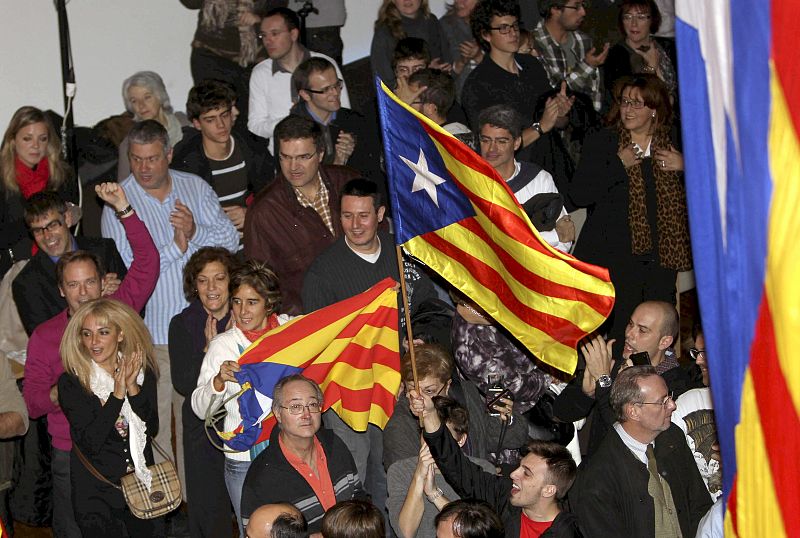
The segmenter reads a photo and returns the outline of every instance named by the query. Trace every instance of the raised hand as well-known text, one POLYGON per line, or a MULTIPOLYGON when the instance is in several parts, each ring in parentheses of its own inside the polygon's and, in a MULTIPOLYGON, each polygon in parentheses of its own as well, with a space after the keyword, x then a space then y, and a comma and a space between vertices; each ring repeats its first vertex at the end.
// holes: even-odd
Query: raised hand
POLYGON ((95 186, 95 191, 98 197, 110 206, 116 211, 123 211, 129 204, 127 197, 123 188, 117 182, 104 182, 95 186))
POLYGON ((340 131, 335 147, 335 157, 334 164, 339 165, 345 165, 354 151, 356 142, 354 135, 344 131, 340 131))
POLYGON ((654 154, 654 165, 668 171, 684 171, 684 160, 682 154, 677 149, 670 145, 669 149, 657 149, 654 154))
POLYGON ((213 380, 214 387, 217 392, 221 392, 224 388, 226 382, 238 383, 238 382, 233 374, 240 371, 241 368, 237 361, 224 361, 221 365, 218 375, 213 380))
POLYGON ((140 387, 137 382, 137 377, 144 363, 144 353, 141 347, 137 347, 137 350, 132 353, 130 357, 126 358, 124 362, 125 370, 125 383, 128 396, 134 396, 139 393, 140 387))

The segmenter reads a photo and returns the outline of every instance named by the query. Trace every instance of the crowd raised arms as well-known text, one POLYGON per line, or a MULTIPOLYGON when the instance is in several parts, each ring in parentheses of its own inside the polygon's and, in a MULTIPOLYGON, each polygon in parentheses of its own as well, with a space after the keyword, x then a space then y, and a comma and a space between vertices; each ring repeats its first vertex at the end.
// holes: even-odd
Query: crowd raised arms
MULTIPOLYGON (((437 19, 427 0, 383 0, 376 13, 367 74, 341 63, 345 1, 180 0, 199 17, 188 61, 195 83, 187 96, 169 96, 159 73, 138 70, 120 84, 126 114, 105 121, 100 143, 115 148, 97 177, 78 177, 63 159, 54 116, 25 105, 12 116, 0 146, 0 271, 4 318, 26 352, 21 394, 1 361, 0 438, 32 437, 19 467, 34 465, 37 443, 51 452, 50 464, 29 471, 51 477, 46 490, 24 478, 13 487, 53 498, 52 507, 34 503, 25 510, 51 523, 58 537, 357 537, 524 537, 693 536, 721 489, 717 444, 696 442, 697 415, 713 417, 702 328, 697 324, 690 368, 680 363, 679 315, 675 307, 677 274, 691 269, 674 39, 656 36, 672 22, 653 0, 627 0, 595 8, 580 0, 454 0, 437 19), (578 345, 580 361, 574 377, 555 371, 523 346, 488 312, 416 259, 397 259, 389 184, 371 76, 376 75, 407 105, 460 140, 496 170, 549 247, 608 269, 617 294, 615 308, 601 329, 578 345), (400 388, 387 423, 356 430, 342 408, 331 409, 327 385, 288 365, 257 399, 274 420, 272 431, 243 451, 235 438, 244 419, 237 397, 249 388, 240 361, 267 334, 302 316, 356 296, 402 271, 409 302, 398 302, 400 388), (184 505, 152 519, 136 517, 118 485, 126 474, 153 485, 152 468, 167 456, 175 462, 184 505), (406 307, 415 339, 406 340, 406 307), (587 423, 581 444, 576 433, 587 423)), ((3 512, 6 529, 23 515, 3 512)))

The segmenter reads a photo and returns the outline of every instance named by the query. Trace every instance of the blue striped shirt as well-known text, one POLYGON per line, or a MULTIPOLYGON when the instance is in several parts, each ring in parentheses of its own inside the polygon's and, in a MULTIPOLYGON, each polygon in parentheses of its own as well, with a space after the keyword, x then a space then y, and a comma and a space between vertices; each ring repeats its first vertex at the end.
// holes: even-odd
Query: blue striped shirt
MULTIPOLYGON (((121 182, 130 203, 146 226, 160 253, 160 277, 153 293, 146 306, 145 323, 152 335, 154 344, 165 346, 168 342, 168 328, 171 319, 188 305, 183 294, 183 269, 190 256, 202 246, 222 246, 235 253, 239 242, 238 233, 223 211, 214 192, 206 182, 196 175, 169 169, 172 180, 172 190, 163 202, 149 194, 137 183, 132 175, 121 182), (178 199, 191 210, 196 227, 196 232, 190 241, 186 252, 182 253, 174 241, 174 229, 168 220, 173 210, 178 199)), ((123 228, 111 207, 105 206, 102 213, 101 224, 102 236, 114 240, 125 264, 129 267, 133 258, 131 249, 123 228)))

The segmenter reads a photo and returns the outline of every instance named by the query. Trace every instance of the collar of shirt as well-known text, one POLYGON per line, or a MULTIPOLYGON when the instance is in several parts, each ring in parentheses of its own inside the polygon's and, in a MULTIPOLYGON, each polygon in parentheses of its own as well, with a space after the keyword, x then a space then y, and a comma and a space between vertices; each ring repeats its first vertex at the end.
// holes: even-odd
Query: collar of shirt
POLYGON ((296 187, 292 186, 293 189, 298 202, 301 206, 306 207, 314 207, 315 203, 323 197, 327 198, 327 188, 324 182, 321 177, 321 173, 318 171, 319 186, 319 190, 317 195, 314 200, 309 199, 301 190, 296 187))
POLYGON ((632 452, 632 454, 646 466, 647 464, 647 458, 646 453, 647 445, 638 441, 628 434, 620 423, 616 421, 614 428, 627 448, 632 452))
MULTIPOLYGON (((272 75, 281 72, 285 73, 292 74, 292 72, 286 69, 276 60, 272 60, 272 75)), ((303 55, 301 63, 307 60, 311 57, 310 52, 304 46, 297 42, 297 46, 303 51, 303 55)))
MULTIPOLYGON (((78 250, 78 246, 76 238, 74 236, 70 235, 71 239, 72 251, 78 250)), ((60 257, 61 256, 51 256, 47 255, 54 264, 55 264, 59 261, 60 257)))
POLYGON ((509 178, 504 181, 509 182, 515 178, 519 173, 521 169, 521 165, 515 158, 514 162, 515 168, 513 173, 509 178))
POLYGON ((327 121, 324 121, 315 114, 308 105, 308 103, 304 103, 306 110, 313 120, 317 123, 322 125, 327 126, 335 120, 338 110, 331 113, 327 121))

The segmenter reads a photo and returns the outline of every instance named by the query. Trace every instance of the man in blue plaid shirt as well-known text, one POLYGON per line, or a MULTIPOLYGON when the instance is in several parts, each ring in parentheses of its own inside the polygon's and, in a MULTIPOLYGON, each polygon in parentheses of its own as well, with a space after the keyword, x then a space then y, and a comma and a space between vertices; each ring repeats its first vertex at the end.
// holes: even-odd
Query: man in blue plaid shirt
POLYGON ((603 64, 608 54, 609 44, 605 44, 600 52, 592 47, 591 38, 579 29, 587 12, 583 0, 540 0, 539 5, 542 18, 533 31, 534 42, 541 61, 547 72, 551 86, 556 89, 564 80, 571 90, 584 93, 591 98, 595 110, 600 111, 602 104, 601 78, 599 66, 603 64))

